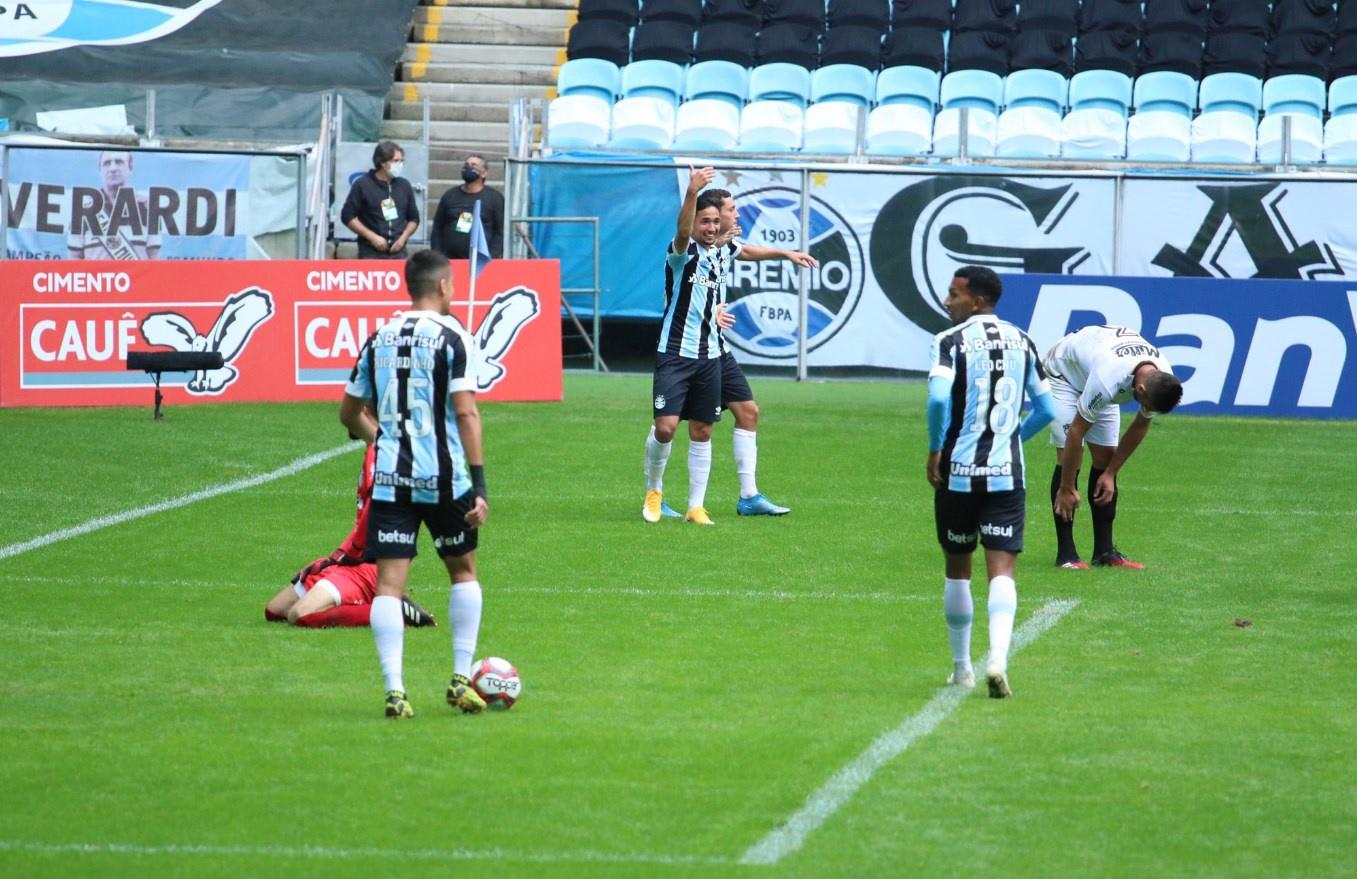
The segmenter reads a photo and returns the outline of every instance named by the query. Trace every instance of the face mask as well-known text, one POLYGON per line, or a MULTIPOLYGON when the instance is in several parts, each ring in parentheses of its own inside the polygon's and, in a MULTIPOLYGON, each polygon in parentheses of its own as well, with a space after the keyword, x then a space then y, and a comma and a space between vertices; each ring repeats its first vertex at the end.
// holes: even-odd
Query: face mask
POLYGON ((462 179, 467 183, 475 182, 477 180, 481 177, 480 173, 472 166, 468 165, 464 165, 461 174, 462 179))
POLYGON ((403 172, 403 161, 395 161, 389 167, 389 175, 393 178, 398 178, 402 176, 403 172))

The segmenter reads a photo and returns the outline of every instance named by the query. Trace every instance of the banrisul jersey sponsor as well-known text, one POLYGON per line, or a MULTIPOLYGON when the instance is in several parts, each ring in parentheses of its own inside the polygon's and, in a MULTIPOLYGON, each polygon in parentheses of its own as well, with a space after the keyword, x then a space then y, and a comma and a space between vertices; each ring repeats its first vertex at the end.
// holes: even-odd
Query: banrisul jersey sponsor
POLYGON ((977 315, 957 326, 936 335, 932 341, 930 377, 942 377, 951 380, 950 409, 939 466, 948 479, 948 489, 959 492, 988 492, 1009 491, 1025 487, 1023 451, 1019 431, 1024 398, 1046 392, 1046 379, 1033 342, 1021 329, 992 315, 977 315))
POLYGON ((359 356, 345 393, 372 401, 379 425, 372 497, 378 501, 416 503, 439 503, 460 496, 472 488, 451 397, 452 392, 475 391, 474 365, 468 363, 469 340, 452 319, 429 311, 411 311, 381 327, 370 337, 359 356))
POLYGON ((732 242, 709 249, 691 240, 683 253, 668 252, 665 269, 665 311, 657 349, 659 353, 667 353, 695 359, 718 358, 727 350, 716 322, 716 306, 724 301, 724 289, 733 260, 740 251, 740 244, 732 242))

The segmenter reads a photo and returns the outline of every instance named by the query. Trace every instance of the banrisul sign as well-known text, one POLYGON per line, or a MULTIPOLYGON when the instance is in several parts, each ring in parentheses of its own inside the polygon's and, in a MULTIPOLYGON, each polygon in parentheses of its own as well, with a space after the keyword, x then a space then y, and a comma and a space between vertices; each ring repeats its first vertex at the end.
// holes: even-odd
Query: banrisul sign
POLYGON ((147 42, 178 31, 222 0, 199 0, 186 7, 177 4, 149 2, 142 0, 30 0, 19 2, 0 1, 0 57, 25 56, 55 51, 75 46, 113 46, 147 42))

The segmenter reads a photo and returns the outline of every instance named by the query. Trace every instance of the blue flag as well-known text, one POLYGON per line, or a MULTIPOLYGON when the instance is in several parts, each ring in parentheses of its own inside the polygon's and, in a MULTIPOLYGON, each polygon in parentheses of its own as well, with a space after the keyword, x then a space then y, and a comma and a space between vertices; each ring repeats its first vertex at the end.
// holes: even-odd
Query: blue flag
POLYGON ((470 234, 470 246, 477 256, 476 266, 475 270, 477 277, 492 260, 489 244, 481 220, 481 202, 478 198, 473 207, 473 219, 470 234))

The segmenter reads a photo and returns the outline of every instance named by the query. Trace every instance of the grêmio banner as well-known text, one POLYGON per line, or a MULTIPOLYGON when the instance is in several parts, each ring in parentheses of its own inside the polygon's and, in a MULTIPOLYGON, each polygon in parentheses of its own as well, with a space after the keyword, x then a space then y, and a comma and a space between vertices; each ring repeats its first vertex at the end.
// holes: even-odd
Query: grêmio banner
MULTIPOLYGON (((225 361, 222 368, 163 375, 166 402, 338 400, 361 347, 370 334, 410 306, 399 265, 361 261, 104 262, 4 261, 0 270, 0 407, 146 404, 151 398, 151 377, 125 369, 129 350, 219 352, 225 361)), ((478 392, 487 400, 554 401, 562 399, 559 265, 553 260, 496 260, 481 273, 469 326, 478 392)), ((468 263, 454 260, 453 318, 468 327, 468 263)))
POLYGON ((1158 347, 1184 383, 1183 413, 1316 418, 1357 418, 1357 284, 1334 281, 1234 280, 1187 278, 1078 277, 1034 274, 1005 276, 998 314, 1027 330, 1043 353, 1064 334, 1094 324, 1126 325, 1138 331, 1158 347))

